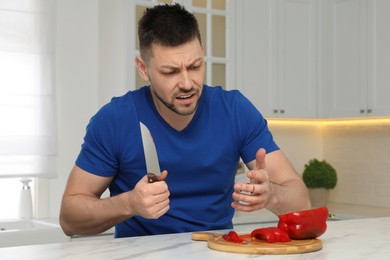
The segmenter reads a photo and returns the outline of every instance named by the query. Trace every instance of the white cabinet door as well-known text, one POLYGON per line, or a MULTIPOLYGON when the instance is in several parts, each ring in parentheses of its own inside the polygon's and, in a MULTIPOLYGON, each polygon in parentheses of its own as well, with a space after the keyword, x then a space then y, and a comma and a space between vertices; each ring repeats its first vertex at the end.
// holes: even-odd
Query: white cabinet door
POLYGON ((275 67, 276 73, 277 106, 272 109, 286 117, 303 117, 308 118, 317 116, 317 81, 317 29, 318 25, 317 18, 317 1, 309 0, 279 0, 277 8, 277 48, 275 60, 277 63, 275 67))
POLYGON ((322 84, 320 117, 352 117, 385 116, 390 115, 390 104, 388 100, 390 96, 390 75, 389 71, 390 65, 390 31, 388 27, 390 23, 390 1, 386 0, 322 0, 324 15, 323 25, 329 25, 324 32, 324 39, 327 39, 324 50, 324 75, 322 84))
POLYGON ((368 103, 367 108, 371 110, 370 115, 377 116, 390 116, 390 101, 389 103, 390 95, 390 31, 389 27, 390 23, 390 0, 368 0, 369 19, 368 34, 369 55, 368 88, 368 103))
POLYGON ((324 31, 325 49, 326 53, 322 56, 325 62, 323 89, 321 97, 322 98, 321 117, 354 117, 364 115, 367 102, 367 43, 367 35, 366 31, 367 27, 367 10, 364 0, 348 0, 344 1, 336 0, 323 0, 324 16, 323 25, 328 27, 324 31))
POLYGON ((237 37, 236 42, 236 73, 237 84, 236 88, 243 92, 260 111, 266 116, 271 115, 273 107, 276 107, 276 102, 273 97, 275 96, 274 91, 274 84, 272 80, 272 66, 274 45, 273 38, 274 29, 271 26, 271 2, 275 0, 246 0, 244 1, 236 1, 236 33, 237 37))
POLYGON ((259 0, 244 0, 237 3, 237 51, 236 55, 237 63, 237 77, 238 87, 260 110, 266 117, 316 117, 316 83, 317 79, 316 54, 316 31, 317 21, 316 17, 317 1, 307 0, 259 0))

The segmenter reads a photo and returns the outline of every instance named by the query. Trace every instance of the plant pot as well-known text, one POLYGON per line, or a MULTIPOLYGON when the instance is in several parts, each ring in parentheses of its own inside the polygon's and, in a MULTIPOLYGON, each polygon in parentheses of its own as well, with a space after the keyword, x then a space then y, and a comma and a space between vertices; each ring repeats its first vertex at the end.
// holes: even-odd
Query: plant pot
POLYGON ((312 205, 312 208, 316 208, 326 206, 328 201, 329 195, 329 189, 321 188, 310 188, 308 189, 309 193, 309 197, 312 205))

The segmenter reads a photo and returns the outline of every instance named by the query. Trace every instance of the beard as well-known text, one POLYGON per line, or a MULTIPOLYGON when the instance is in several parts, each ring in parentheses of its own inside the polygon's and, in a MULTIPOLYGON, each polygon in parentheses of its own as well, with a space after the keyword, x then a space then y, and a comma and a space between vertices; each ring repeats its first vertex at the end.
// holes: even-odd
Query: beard
POLYGON ((191 104, 187 105, 183 108, 176 107, 174 103, 163 99, 157 92, 153 90, 153 87, 152 90, 156 98, 166 107, 170 110, 179 115, 184 116, 192 115, 196 110, 198 106, 199 102, 199 99, 197 99, 195 105, 191 104))

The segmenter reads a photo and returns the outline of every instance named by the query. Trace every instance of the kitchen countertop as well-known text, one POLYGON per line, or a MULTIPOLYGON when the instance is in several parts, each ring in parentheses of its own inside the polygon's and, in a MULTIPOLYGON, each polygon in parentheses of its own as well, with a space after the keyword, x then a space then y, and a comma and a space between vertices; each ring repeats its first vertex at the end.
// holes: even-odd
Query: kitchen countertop
MULTIPOLYGON (((50 259, 66 259, 79 260, 92 259, 96 260, 101 259, 210 259, 245 259, 252 258, 273 259, 351 259, 388 259, 390 252, 390 217, 370 218, 334 221, 328 221, 328 228, 325 234, 320 237, 323 242, 323 249, 315 252, 293 255, 272 255, 266 256, 229 253, 215 251, 208 248, 206 242, 191 241, 191 233, 184 233, 115 239, 109 238, 100 240, 82 241, 53 244, 0 248, 0 259, 37 259, 41 260, 50 259)), ((249 233, 254 229, 271 225, 263 222, 263 224, 246 224, 236 225, 234 229, 239 233, 249 233)), ((227 233, 222 230, 218 233, 227 233)))
POLYGON ((349 219, 361 218, 384 217, 390 217, 390 208, 361 205, 352 204, 336 203, 328 203, 327 207, 328 207, 330 213, 332 213, 336 215, 336 217, 339 216, 342 218, 349 219))

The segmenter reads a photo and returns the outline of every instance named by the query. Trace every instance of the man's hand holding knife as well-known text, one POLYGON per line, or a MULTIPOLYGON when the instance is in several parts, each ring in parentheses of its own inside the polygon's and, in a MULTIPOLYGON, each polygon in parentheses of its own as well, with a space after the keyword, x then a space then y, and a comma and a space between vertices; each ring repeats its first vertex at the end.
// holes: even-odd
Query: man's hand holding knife
POLYGON ((164 180, 166 179, 168 172, 165 170, 161 172, 156 147, 149 129, 140 121, 140 127, 144 152, 147 175, 139 181, 133 190, 132 198, 131 196, 132 203, 135 207, 136 214, 145 218, 156 219, 166 213, 169 209, 169 197, 170 195, 167 184, 164 180))
POLYGON ((145 175, 136 185, 133 190, 129 192, 130 205, 132 205, 133 215, 137 215, 149 219, 156 219, 160 217, 166 213, 169 209, 169 205, 170 201, 169 198, 170 194, 168 188, 168 184, 164 181, 168 174, 169 173, 165 170, 158 176, 156 175, 158 181, 151 183, 148 180, 148 175, 145 175))

